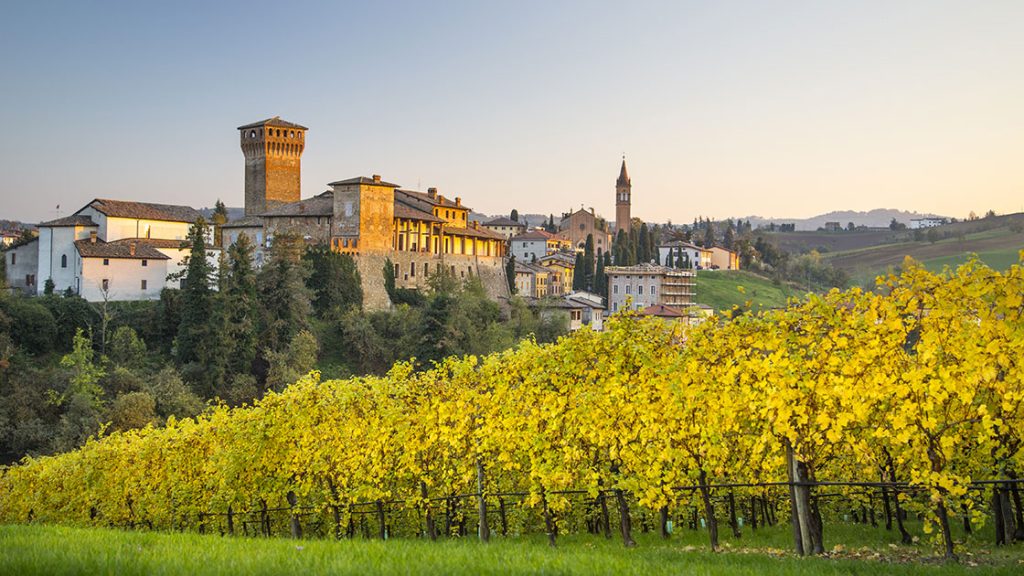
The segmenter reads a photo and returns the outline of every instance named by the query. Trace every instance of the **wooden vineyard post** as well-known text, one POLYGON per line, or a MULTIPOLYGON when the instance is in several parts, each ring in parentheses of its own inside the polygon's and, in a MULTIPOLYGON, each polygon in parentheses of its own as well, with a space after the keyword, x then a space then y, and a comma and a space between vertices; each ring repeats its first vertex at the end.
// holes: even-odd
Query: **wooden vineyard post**
MULTIPOLYGON (((710 496, 710 489, 705 470, 701 469, 699 475, 699 489, 704 508, 704 510, 709 536, 709 541, 712 552, 717 551, 719 547, 718 538, 718 525, 713 503, 710 496)), ((695 524, 698 524, 696 509, 695 510, 695 524)))
POLYGON ((425 524, 427 536, 433 541, 436 541, 437 537, 437 530, 428 498, 428 490, 425 481, 420 480, 420 489, 421 497, 424 501, 425 513, 425 524))
POLYGON ((552 547, 556 547, 557 531, 557 527, 547 502, 546 493, 542 488, 541 492, 542 508, 546 531, 548 538, 549 545, 552 547))
POLYGON ((810 554, 813 548, 810 541, 810 516, 809 503, 804 491, 805 487, 801 485, 803 481, 802 475, 792 447, 787 440, 786 445, 786 453, 787 475, 789 482, 789 486, 791 509, 791 515, 794 537, 795 550, 800 555, 810 554))
POLYGON ((261 520, 261 529, 264 535, 265 536, 269 537, 271 532, 270 529, 270 521, 268 511, 267 504, 265 500, 261 499, 261 512, 260 516, 261 520))
POLYGON ((628 548, 635 547, 636 543, 632 536, 631 532, 632 528, 629 508, 623 490, 616 488, 614 491, 620 515, 620 529, 624 544, 628 548))
POLYGON ((302 535, 302 530, 297 511, 296 512, 297 496, 293 491, 289 491, 286 496, 287 501, 290 509, 290 531, 292 539, 301 539, 302 535))
POLYGON ((741 537, 736 510, 734 492, 730 489, 728 496, 729 510, 730 524, 734 537, 738 538, 741 537))
POLYGON ((507 522, 507 517, 505 501, 502 497, 498 497, 499 507, 499 514, 501 526, 501 532, 502 536, 507 536, 508 527, 507 522))
POLYGON ((477 470, 478 506, 478 535, 481 542, 488 542, 490 537, 490 532, 487 520, 487 510, 485 494, 484 471, 482 463, 478 461, 476 466, 477 470))
POLYGON ((376 509, 378 521, 378 535, 381 540, 385 540, 387 537, 386 518, 383 500, 376 500, 376 509))

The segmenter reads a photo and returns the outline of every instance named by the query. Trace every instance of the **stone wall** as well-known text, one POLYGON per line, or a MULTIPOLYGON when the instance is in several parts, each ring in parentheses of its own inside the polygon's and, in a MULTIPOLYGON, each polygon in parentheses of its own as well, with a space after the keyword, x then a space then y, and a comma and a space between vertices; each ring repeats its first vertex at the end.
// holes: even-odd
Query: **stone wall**
POLYGON ((459 279, 466 279, 472 276, 479 276, 489 297, 495 300, 506 299, 510 296, 502 258, 465 255, 437 255, 397 251, 387 252, 361 253, 354 258, 360 274, 364 295, 364 310, 378 310, 390 308, 391 304, 384 287, 383 266, 389 257, 393 265, 397 265, 399 273, 396 277, 396 287, 426 290, 428 285, 427 281, 429 274, 436 273, 440 266, 444 266, 459 279))

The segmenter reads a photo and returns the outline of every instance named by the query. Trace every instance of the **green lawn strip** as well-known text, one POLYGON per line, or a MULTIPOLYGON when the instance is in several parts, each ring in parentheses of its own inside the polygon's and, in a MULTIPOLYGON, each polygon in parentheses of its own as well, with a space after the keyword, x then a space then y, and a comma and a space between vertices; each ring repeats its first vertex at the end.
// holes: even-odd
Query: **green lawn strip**
MULTIPOLYGON (((705 533, 684 531, 666 542, 653 534, 638 534, 639 547, 626 550, 618 540, 586 535, 561 536, 557 549, 546 546, 544 535, 506 539, 498 538, 486 545, 469 538, 434 542, 413 539, 330 541, 227 537, 186 533, 133 532, 109 529, 44 526, 0 526, 0 574, 157 574, 219 575, 224 574, 570 574, 732 574, 738 575, 807 574, 1020 574, 1024 552, 1019 547, 997 552, 963 549, 961 565, 938 562, 930 546, 882 546, 881 551, 844 548, 836 557, 798 558, 786 548, 775 548, 765 543, 784 541, 789 527, 782 525, 734 540, 726 539, 726 550, 717 554, 708 552, 702 540, 705 533)), ((863 527, 877 534, 885 531, 863 527)))
POLYGON ((769 279, 744 271, 709 270, 697 272, 696 301, 710 306, 717 311, 728 311, 735 305, 744 306, 748 300, 755 307, 784 307, 789 297, 803 297, 803 293, 784 284, 775 284, 769 279), (739 291, 738 286, 743 286, 744 292, 739 291))

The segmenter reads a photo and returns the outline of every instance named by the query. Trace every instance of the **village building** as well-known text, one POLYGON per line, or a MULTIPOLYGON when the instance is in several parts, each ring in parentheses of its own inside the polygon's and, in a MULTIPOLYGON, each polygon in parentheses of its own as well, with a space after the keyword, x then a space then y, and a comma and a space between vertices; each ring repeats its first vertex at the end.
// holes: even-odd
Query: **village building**
POLYGON ((734 251, 719 246, 715 246, 708 250, 710 254, 710 266, 712 269, 731 270, 738 270, 740 267, 738 254, 734 251))
POLYGON ((515 262, 515 279, 516 293, 526 298, 532 298, 536 299, 543 298, 549 295, 549 287, 551 280, 552 271, 545 267, 536 264, 515 262))
POLYGON ((695 283, 695 274, 692 270, 676 269, 647 263, 626 267, 609 267, 605 270, 609 285, 609 303, 612 314, 629 308, 637 311, 659 304, 675 308, 686 308, 694 303, 696 294, 695 283))
POLYGON ((571 242, 560 234, 552 234, 540 229, 535 229, 516 236, 509 241, 511 252, 518 262, 531 262, 538 261, 544 257, 562 250, 571 250, 571 242))
MULTIPOLYGON (((157 300, 163 287, 178 287, 179 283, 173 276, 181 271, 183 259, 191 250, 186 241, 190 226, 202 215, 192 207, 105 199, 96 199, 71 215, 39 224, 39 238, 6 253, 8 284, 28 293, 43 294, 47 280, 52 280, 54 291, 58 293, 69 291, 91 301, 108 300, 157 300)), ((206 255, 216 267, 216 252, 212 251, 206 255)))
POLYGON ((573 253, 562 251, 547 254, 536 263, 546 268, 551 272, 549 294, 554 295, 567 295, 572 292, 574 275, 575 258, 573 253))
POLYGON ((383 284, 383 266, 389 259, 394 268, 397 287, 413 289, 425 288, 428 275, 443 268, 457 278, 479 277, 491 297, 509 296, 503 263, 507 250, 505 236, 469 220, 470 209, 459 197, 447 198, 432 187, 425 192, 402 189, 399 185, 383 181, 379 175, 351 178, 329 183, 330 190, 301 201, 300 174, 306 127, 275 117, 238 128, 245 161, 245 218, 222 225, 225 246, 244 233, 257 244, 256 259, 259 265, 275 234, 296 234, 311 244, 323 244, 354 257, 363 284, 364 306, 370 309, 386 308, 391 305, 383 284))
POLYGON ((685 241, 669 241, 658 245, 659 259, 662 264, 668 267, 690 269, 703 269, 710 268, 712 264, 712 254, 710 250, 685 241))
POLYGON ((483 223, 481 225, 483 228, 502 235, 507 239, 511 239, 513 237, 526 232, 527 228, 526 223, 515 221, 507 217, 499 217, 483 223))
POLYGON ((946 219, 935 217, 926 217, 924 218, 915 218, 910 220, 910 229, 922 229, 940 226, 946 223, 946 219))
POLYGON ((563 213, 559 228, 559 234, 568 240, 574 249, 580 251, 585 250, 587 236, 593 236, 595 258, 598 252, 604 253, 608 251, 612 245, 613 237, 608 232, 607 223, 604 219, 597 216, 593 209, 585 210, 581 208, 573 212, 563 213))

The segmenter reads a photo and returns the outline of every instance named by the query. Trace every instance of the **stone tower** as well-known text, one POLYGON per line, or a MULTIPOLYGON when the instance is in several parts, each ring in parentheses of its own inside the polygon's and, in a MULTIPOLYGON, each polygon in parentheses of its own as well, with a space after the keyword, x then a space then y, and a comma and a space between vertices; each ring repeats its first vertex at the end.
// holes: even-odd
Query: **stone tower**
POLYGON ((245 216, 258 215, 283 204, 295 202, 301 200, 301 156, 304 149, 306 127, 275 117, 239 127, 241 147, 245 158, 245 216))
POLYGON ((624 156, 616 185, 616 235, 619 230, 624 230, 627 235, 630 231, 631 221, 631 183, 628 175, 624 156))

